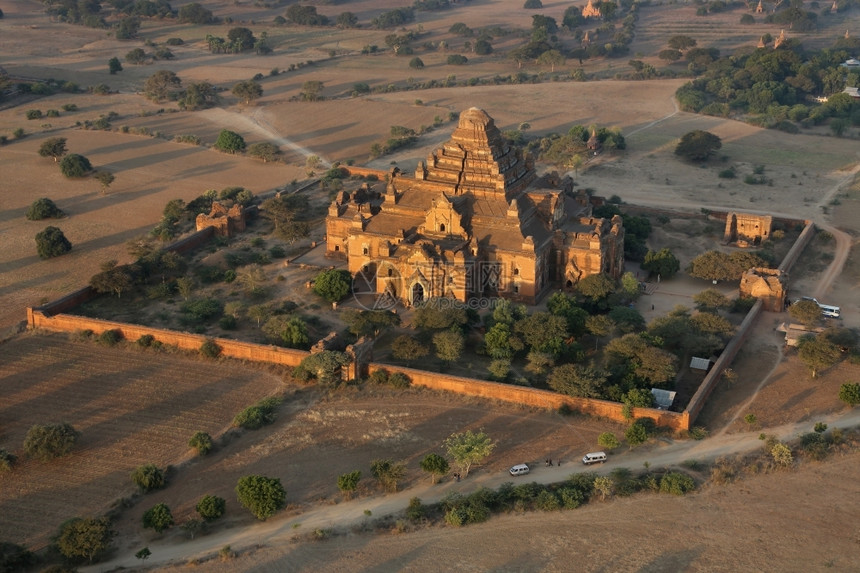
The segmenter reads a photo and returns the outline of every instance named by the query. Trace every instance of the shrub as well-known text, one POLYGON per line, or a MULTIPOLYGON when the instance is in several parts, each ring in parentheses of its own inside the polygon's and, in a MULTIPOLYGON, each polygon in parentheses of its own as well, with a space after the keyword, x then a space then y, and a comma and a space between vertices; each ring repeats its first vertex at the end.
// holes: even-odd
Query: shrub
POLYGON ((9 452, 4 449, 0 449, 0 473, 3 473, 11 471, 17 458, 15 455, 9 452))
POLYGON ((406 518, 413 522, 418 522, 425 518, 428 509, 422 503, 419 497, 412 497, 406 509, 406 518))
POLYGON ((642 444, 648 440, 648 434, 646 428, 637 421, 630 425, 625 432, 625 437, 629 445, 633 446, 642 444))
POLYGON ((192 321, 203 321, 214 317, 219 316, 223 313, 223 305, 219 300, 212 298, 203 298, 189 301, 183 304, 180 311, 187 315, 192 321))
POLYGON ((68 178, 78 178, 83 177, 92 170, 92 166, 88 158, 79 154, 67 154, 60 162, 60 169, 62 174, 68 178))
POLYGON ((256 475, 251 475, 240 478, 235 489, 238 501, 260 520, 265 520, 284 507, 286 499, 286 492, 279 479, 256 475))
POLYGON ((467 64, 468 60, 464 55, 455 54, 448 56, 447 61, 447 65, 462 65, 467 64))
POLYGON ((123 338, 122 332, 118 329, 110 329, 101 333, 98 338, 98 342, 103 345, 110 347, 114 346, 122 340, 123 338))
POLYGON ((620 446, 620 442, 614 434, 610 432, 603 432, 598 437, 598 443, 601 447, 609 449, 614 449, 620 446))
POLYGON ((150 463, 138 467, 132 472, 131 477, 132 481, 137 485, 141 492, 144 493, 164 487, 166 483, 164 472, 155 465, 150 463))
POLYGON ((197 450, 198 454, 202 456, 208 454, 213 448, 213 442, 211 437, 207 432, 197 431, 191 438, 188 443, 189 447, 195 448, 197 450))
POLYGON ((26 114, 26 118, 29 120, 33 120, 42 118, 43 114, 41 110, 33 109, 29 110, 27 110, 26 114))
POLYGON ((145 334, 146 335, 141 335, 137 341, 138 345, 144 348, 148 348, 153 346, 156 341, 155 337, 153 335, 145 334))
POLYGON ((100 518, 75 518, 64 523, 61 527, 55 543, 57 548, 62 555, 69 559, 86 559, 91 563, 109 547, 111 540, 117 533, 112 530, 110 520, 106 517, 100 518))
POLYGON ((28 209, 26 216, 27 219, 36 221, 51 218, 59 219, 65 216, 65 213, 57 207, 55 203, 50 198, 40 198, 33 202, 28 209))
POLYGON ((196 506, 197 513, 207 522, 220 518, 225 513, 226 507, 226 502, 224 499, 214 495, 205 495, 198 503, 196 506))
POLYGON ((860 405, 860 383, 845 383, 841 385, 839 392, 839 400, 852 407, 860 405))
POLYGON ((37 252, 40 258, 47 259, 63 255, 71 250, 72 246, 70 242, 59 228, 51 226, 47 226, 42 232, 36 234, 35 239, 37 252))
POLYGON ((58 424, 40 425, 33 425, 28 432, 23 443, 24 452, 30 457, 44 461, 64 456, 70 453, 81 434, 66 422, 58 424))
POLYGON ((202 356, 209 358, 216 358, 222 353, 222 348, 212 339, 206 339, 201 345, 199 351, 202 356))
POLYGON ((667 493, 675 495, 682 495, 695 489, 695 482, 691 476, 678 472, 671 472, 664 475, 660 480, 660 484, 659 489, 661 493, 667 493))
POLYGON ((142 519, 144 528, 152 529, 160 533, 174 524, 172 513, 167 505, 163 503, 159 503, 148 510, 144 513, 142 519))
POLYGON ((233 421, 233 425, 241 428, 254 430, 260 428, 273 422, 275 418, 275 410, 280 403, 280 399, 272 397, 261 400, 256 404, 248 407, 234 417, 233 421))

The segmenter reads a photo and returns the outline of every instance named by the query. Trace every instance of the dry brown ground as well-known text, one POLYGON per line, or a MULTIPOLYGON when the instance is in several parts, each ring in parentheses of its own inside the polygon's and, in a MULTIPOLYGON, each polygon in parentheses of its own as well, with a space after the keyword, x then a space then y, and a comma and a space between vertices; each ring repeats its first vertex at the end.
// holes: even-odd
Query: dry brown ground
MULTIPOLYGON (((175 49, 177 60, 127 68, 115 77, 107 75, 107 60, 144 44, 112 40, 101 31, 47 22, 39 2, 28 0, 5 5, 0 27, 0 65, 24 75, 76 81, 83 86, 104 82, 123 93, 104 97, 64 93, 0 111, 0 134, 24 126, 29 136, 2 147, 0 191, 0 330, 6 331, 24 318, 24 308, 83 285, 105 259, 126 259, 123 243, 150 230, 170 198, 191 199, 206 189, 242 185, 259 194, 303 176, 304 153, 314 153, 330 160, 365 159, 371 143, 387 139, 391 124, 416 128, 473 105, 484 107, 504 130, 529 121, 533 132, 565 131, 574 123, 620 126, 630 145, 624 154, 603 154, 576 177, 580 185, 630 201, 692 209, 705 205, 782 212, 832 223, 857 237, 857 188, 825 216, 819 203, 858 160, 855 141, 808 134, 789 136, 722 119, 676 113, 671 98, 678 81, 566 83, 428 90, 313 103, 289 103, 306 79, 324 80, 328 97, 347 95, 355 82, 379 83, 516 73, 516 64, 501 58, 474 58, 462 69, 444 65, 445 53, 420 53, 428 67, 410 71, 406 59, 388 56, 327 58, 329 49, 358 50, 367 43, 383 46, 384 31, 360 30, 341 33, 268 28, 271 36, 288 42, 272 58, 211 56, 198 43, 206 32, 226 35, 226 27, 190 30, 169 23, 145 22, 143 35, 158 41, 181 35, 189 44, 175 49), (248 109, 226 95, 225 110, 147 115, 169 105, 155 105, 134 94, 155 70, 172 69, 186 81, 214 81, 228 88, 236 81, 310 59, 319 62, 298 72, 265 79, 263 99, 248 109), (270 165, 143 136, 73 129, 75 121, 94 120, 112 110, 120 114, 113 126, 145 127, 168 135, 195 134, 211 145, 221 128, 236 129, 250 142, 273 140, 283 145, 288 164, 270 165), (48 223, 24 221, 25 207, 41 195, 53 198, 70 216, 57 222, 75 246, 73 253, 52 261, 38 261, 31 237, 48 223), (93 180, 69 181, 35 150, 49 136, 68 137, 70 148, 118 177, 105 196, 93 180), (709 129, 723 138, 725 159, 703 169, 678 162, 671 153, 678 136, 692 129, 709 129), (744 174, 762 163, 774 186, 752 186, 716 178, 716 172, 734 164, 744 174), (79 111, 35 122, 24 119, 26 108, 58 109, 65 103, 77 103, 79 111)), ((804 570, 856 562, 857 533, 842 526, 857 508, 838 502, 851 493, 843 476, 857 474, 857 455, 793 473, 757 478, 730 490, 717 489, 683 499, 650 497, 622 500, 568 514, 509 516, 464 531, 430 530, 406 536, 339 538, 328 543, 269 548, 226 566, 225 570, 453 568, 524 570, 588 563, 617 570, 804 570)), ((181 480, 125 514, 122 549, 133 553, 150 539, 132 524, 149 502, 168 501, 177 515, 187 516, 196 497, 211 490, 227 497, 237 475, 297 466, 303 471, 284 475, 292 498, 300 505, 335 496, 334 476, 382 454, 414 459, 456 428, 483 425, 506 445, 490 462, 492 469, 549 455, 571 457, 593 443, 600 425, 587 420, 559 421, 556 416, 414 392, 400 398, 374 394, 336 397, 288 412, 270 433, 245 436, 214 457, 192 463, 190 470, 206 472, 208 481, 181 480)), ((809 420, 836 407, 833 388, 858 372, 840 366, 813 384, 796 360, 780 362, 772 324, 765 322, 734 368, 741 374, 735 387, 718 389, 700 421, 713 432, 742 430, 745 413, 756 413, 764 429, 786 420, 809 420)), ((21 376, 41 364, 42 380, 58 375, 69 383, 86 370, 103 385, 111 372, 122 372, 137 354, 72 345, 68 362, 84 365, 78 374, 48 365, 37 347, 24 352, 27 364, 4 359, 4 386, 27 383, 21 376), (95 365, 80 357, 98 353, 95 365), (103 356, 122 356, 122 366, 103 356)), ((453 22, 528 26, 531 12, 522 10, 520 0, 470 2, 445 14, 419 13, 417 20, 438 39, 447 37, 455 54, 463 41, 445 34, 453 22)), ((653 6, 644 10, 632 55, 653 61, 662 36, 689 31, 653 6)), ((827 301, 842 305, 847 327, 859 324, 860 263, 855 249, 827 301)), ((449 124, 427 135, 417 147, 374 163, 384 169, 392 160, 407 171, 451 131, 449 124)), ((280 12, 224 0, 206 4, 238 22, 269 19, 280 12)), ((110 495, 83 494, 94 512, 127 491, 128 461, 108 477, 110 495)), ((171 362, 147 363, 176 384, 204 368, 200 363, 171 362)), ((348 5, 363 20, 402 3, 365 0, 348 5)), ((821 268, 812 262, 792 274, 798 288, 813 288, 821 268)), ((28 539, 42 539, 63 515, 22 528, 28 539)), ((217 428, 227 424, 234 410, 251 401, 250 396, 222 403, 217 428)), ((164 463, 183 459, 185 430, 165 449, 164 463)), ((3 446, 19 444, 29 418, 2 432, 3 446)), ((586 71, 609 77, 627 64, 586 62, 586 71)), ((544 13, 560 20, 566 4, 547 1, 544 13)), ((740 18, 738 11, 708 20, 704 29, 740 18)), ((0 348, 0 353, 15 350, 40 338, 16 339, 0 348)), ((738 36, 707 37, 728 46, 752 41, 738 36)), ((319 10, 333 16, 345 8, 333 5, 319 10)), ((701 22, 683 13, 684 26, 701 22)), ((235 510, 235 525, 250 521, 235 510)), ((756 39, 763 28, 756 25, 748 34, 756 39)), ((77 455, 55 467, 74 466, 77 455)), ((29 401, 51 400, 52 393, 29 401)), ((266 26, 249 24, 258 34, 266 26)), ((63 485, 82 482, 70 476, 63 485)), ((419 478, 413 466, 410 484, 419 478)))

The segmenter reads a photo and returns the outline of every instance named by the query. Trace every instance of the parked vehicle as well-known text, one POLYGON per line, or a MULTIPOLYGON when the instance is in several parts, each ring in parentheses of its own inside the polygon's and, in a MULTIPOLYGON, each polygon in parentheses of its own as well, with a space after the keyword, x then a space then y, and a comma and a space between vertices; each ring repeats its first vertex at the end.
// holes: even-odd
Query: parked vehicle
POLYGON ((606 453, 601 451, 602 452, 596 452, 588 453, 582 458, 582 462, 584 465, 588 465, 596 463, 603 463, 606 461, 607 457, 606 453))
POLYGON ((819 307, 821 311, 823 316, 827 318, 840 318, 841 314, 841 310, 838 306, 822 304, 816 298, 804 296, 794 302, 807 301, 813 302, 819 307))
POLYGON ((512 476, 516 476, 528 474, 531 470, 527 464, 519 464, 510 468, 509 472, 512 476))

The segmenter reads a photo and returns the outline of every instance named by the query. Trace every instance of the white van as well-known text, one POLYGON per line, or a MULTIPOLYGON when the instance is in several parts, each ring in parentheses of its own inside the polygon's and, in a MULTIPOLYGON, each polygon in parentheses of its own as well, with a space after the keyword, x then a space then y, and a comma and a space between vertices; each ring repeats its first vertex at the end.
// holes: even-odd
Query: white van
POLYGON ((602 463, 606 461, 607 457, 606 452, 593 452, 591 453, 587 453, 582 459, 582 463, 585 465, 589 465, 595 463, 602 463))
POLYGON ((528 474, 531 470, 527 464, 519 464, 510 468, 509 472, 512 476, 516 476, 528 474))
POLYGON ((835 306, 825 305, 819 305, 823 316, 829 318, 840 318, 840 308, 835 306))

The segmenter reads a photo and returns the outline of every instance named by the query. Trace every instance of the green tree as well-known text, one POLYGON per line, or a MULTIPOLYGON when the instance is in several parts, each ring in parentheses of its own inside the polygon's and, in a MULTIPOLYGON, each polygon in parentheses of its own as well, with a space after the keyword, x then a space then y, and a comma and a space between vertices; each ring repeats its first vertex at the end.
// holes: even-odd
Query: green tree
POLYGON ((57 227, 49 226, 35 235, 35 239, 37 252, 40 258, 45 259, 63 255, 71 250, 72 246, 61 230, 57 227))
POLYGON ((159 103, 169 98, 172 91, 178 89, 181 85, 181 80, 174 72, 166 70, 159 70, 149 77, 144 84, 144 94, 147 98, 159 103))
POLYGON ((615 285, 613 279, 602 273, 587 276, 578 281, 576 285, 576 289, 579 294, 593 304, 598 305, 604 301, 615 289, 615 285))
POLYGON ((131 473, 131 479, 138 487, 143 494, 153 490, 159 489, 164 487, 166 483, 164 472, 154 464, 150 463, 138 467, 131 473))
POLYGON ((484 339, 487 352, 491 357, 498 359, 511 359, 517 351, 522 350, 524 346, 523 342, 516 336, 512 332, 512 328, 507 322, 498 322, 486 332, 484 339))
POLYGON ((424 62, 418 57, 413 57, 410 61, 408 66, 412 69, 423 69, 425 66, 424 62))
POLYGON ((152 529, 160 533, 174 524, 174 519, 170 509, 165 503, 160 503, 145 511, 142 517, 143 527, 147 529, 152 529))
POLYGON ((120 61, 117 57, 114 57, 109 60, 108 64, 109 68, 109 74, 114 75, 123 70, 122 65, 120 61))
POLYGON ((314 292, 329 302, 337 302, 344 298, 351 290, 351 283, 349 273, 341 270, 330 269, 320 272, 314 279, 314 284, 313 288, 314 292))
POLYGON ((146 559, 150 557, 151 556, 151 552, 148 547, 145 547, 135 553, 135 558, 139 559, 143 562, 145 563, 146 559))
POLYGON ((92 169, 92 166, 88 158, 79 154, 71 154, 64 156, 60 162, 60 169, 62 174, 68 178, 78 178, 86 176, 92 169))
POLYGON ((429 354, 429 349, 413 337, 408 335, 401 335, 392 341, 391 346, 392 356, 400 360, 405 360, 408 367, 414 360, 424 357, 429 354))
POLYGON ((611 450, 620 447, 620 442, 614 434, 610 432, 602 432, 598 437, 598 444, 602 447, 611 450))
POLYGON ((682 53, 678 50, 672 49, 663 49, 658 54, 658 58, 671 62, 679 61, 682 57, 682 53))
POLYGON ((257 322, 257 327, 259 328, 262 322, 267 319, 271 312, 270 307, 266 304, 261 304, 255 305, 249 307, 247 311, 247 317, 257 322))
POLYGON ((276 161, 281 153, 280 149, 276 146, 267 142, 262 142, 251 145, 248 149, 248 155, 260 159, 265 163, 276 161))
POLYGON ((841 358, 841 350, 834 344, 822 336, 814 336, 808 335, 801 338, 798 344, 798 355, 800 359, 811 370, 812 378, 816 378, 818 372, 826 369, 838 363, 841 358))
POLYGON ((177 101, 180 107, 185 110, 191 111, 209 108, 218 103, 219 99, 218 92, 214 86, 208 82, 195 82, 189 84, 183 92, 177 101))
POLYGON ((350 359, 344 352, 330 351, 322 351, 311 355, 302 360, 301 364, 293 371, 293 376, 299 379, 306 379, 314 378, 322 384, 332 386, 336 384, 342 380, 342 368, 350 363, 350 359))
POLYGON ((321 94, 324 87, 324 82, 314 80, 310 80, 303 83, 300 95, 301 99, 305 101, 315 101, 324 99, 321 94))
POLYGON ((682 35, 676 35, 669 38, 668 43, 669 47, 681 51, 689 49, 696 46, 697 44, 696 40, 688 36, 682 35))
POLYGON ((648 438, 648 432, 646 427, 637 421, 630 425, 625 432, 625 438, 630 446, 635 446, 646 442, 648 438))
POLYGON ((107 171, 103 170, 99 170, 94 173, 95 179, 100 183, 102 190, 102 194, 105 194, 110 186, 115 180, 115 176, 111 173, 107 171))
POLYGON ((252 49, 256 42, 256 40, 251 30, 243 27, 237 27, 229 30, 227 36, 230 43, 234 48, 235 51, 243 51, 252 49))
POLYGON ((69 454, 80 436, 80 434, 72 425, 65 423, 42 425, 34 425, 28 430, 23 443, 24 452, 30 457, 44 461, 64 456, 69 454))
POLYGON ((270 318, 263 327, 263 330, 270 338, 281 341, 287 348, 308 348, 310 341, 307 325, 303 320, 294 316, 277 315, 270 318))
POLYGON ((432 298, 417 306, 414 312, 413 323, 417 328, 437 330, 456 328, 465 325, 468 321, 468 316, 464 308, 460 305, 452 304, 450 299, 446 299, 432 298))
POLYGON ((464 347, 465 340, 461 331, 456 329, 452 329, 433 334, 433 343, 436 349, 436 354, 439 359, 448 364, 452 363, 459 359, 464 347))
POLYGON ((183 6, 179 8, 177 16, 180 23, 203 24, 208 24, 214 21, 213 13, 198 2, 194 2, 183 6))
POLYGON ((67 153, 67 138, 63 137, 48 138, 40 145, 38 153, 43 157, 51 157, 55 163, 67 153))
POLYGON ((125 59, 128 63, 136 65, 140 65, 146 61, 146 55, 145 51, 141 48, 134 48, 125 55, 125 59))
POLYGON ((551 73, 553 73, 556 66, 561 66, 565 64, 566 59, 562 53, 555 49, 548 50, 540 54, 537 61, 539 65, 551 67, 551 73))
POLYGON ((475 432, 468 430, 460 433, 455 433, 445 439, 443 444, 448 454, 467 478, 472 465, 480 463, 491 455, 496 445, 484 431, 475 432))
POLYGON ((731 307, 731 301, 723 294, 719 291, 713 288, 709 288, 694 295, 693 299, 696 304, 697 309, 701 311, 711 310, 710 311, 725 309, 731 307))
POLYGON ((437 483, 438 479, 448 473, 449 469, 450 469, 448 461, 443 457, 434 453, 430 453, 420 461, 420 466, 423 471, 431 475, 431 483, 433 484, 437 483))
POLYGON ((813 301, 803 300, 797 302, 789 307, 789 313, 792 318, 805 325, 810 326, 817 324, 820 320, 822 316, 821 310, 818 304, 813 301))
POLYGON ((226 502, 223 498, 213 495, 204 495, 197 504, 195 509, 202 519, 209 522, 219 518, 226 512, 226 502))
POLYGON ((839 400, 851 407, 854 407, 860 404, 860 383, 844 383, 840 386, 839 395, 838 393, 839 400))
POLYGON ((646 253, 644 261, 641 265, 642 269, 647 271, 654 275, 660 276, 661 280, 673 278, 680 269, 680 262, 668 248, 664 248, 659 251, 652 251, 650 250, 646 253))
POLYGON ((260 400, 255 404, 246 408, 236 415, 231 423, 235 426, 246 429, 255 430, 271 423, 275 420, 276 410, 280 403, 280 399, 276 397, 271 397, 260 400))
POLYGON ((207 432, 197 431, 190 439, 188 445, 197 450, 198 454, 199 455, 203 456, 207 454, 213 449, 214 445, 211 437, 207 432))
POLYGON ((695 490, 696 484, 692 477, 679 472, 669 472, 660 479, 660 492, 675 495, 683 495, 691 491, 695 490))
POLYGON ((337 481, 337 485, 344 497, 344 499, 350 499, 356 490, 359 482, 362 476, 362 472, 359 470, 355 470, 355 471, 339 475, 337 481))
POLYGON ((687 273, 692 277, 710 280, 739 280, 743 273, 751 268, 767 266, 765 261, 753 253, 739 252, 728 254, 718 251, 708 251, 694 258, 690 263, 687 273))
POLYGON ((693 161, 706 161, 712 153, 718 150, 722 147, 721 139, 717 136, 709 132, 701 130, 695 130, 684 134, 675 149, 675 154, 686 159, 693 161))
POLYGON ((602 476, 598 477, 595 477, 593 483, 593 491, 600 496, 602 502, 608 497, 611 497, 614 489, 614 482, 612 478, 607 476, 602 476))
POLYGON ((553 369, 547 380, 548 385, 557 392, 575 397, 594 398, 600 398, 602 388, 607 379, 606 373, 589 366, 578 364, 563 364, 553 369))
POLYGON ((590 315, 586 321, 586 328, 590 334, 595 338, 595 351, 598 347, 599 340, 612 334, 616 327, 615 323, 608 315, 590 315))
POLYGON ((343 314, 343 320, 347 324, 349 331, 357 337, 366 336, 378 336, 381 331, 400 324, 400 315, 387 311, 374 311, 366 310, 362 311, 351 309, 347 309, 343 314))
POLYGON ((33 202, 28 209, 25 217, 29 220, 42 220, 48 218, 61 218, 65 216, 65 213, 57 207, 55 203, 50 198, 40 198, 33 202))
POLYGON ((63 556, 69 559, 86 559, 90 564, 108 549, 116 532, 112 529, 110 520, 106 517, 99 518, 75 518, 66 522, 61 526, 56 542, 57 548, 63 556))
POLYGON ((91 277, 90 284, 98 293, 116 293, 119 299, 122 293, 132 287, 133 283, 133 278, 127 266, 123 265, 119 266, 116 260, 107 261, 101 265, 101 272, 91 277))
POLYGON ((665 350, 653 346, 639 333, 631 333, 610 341, 605 349, 610 367, 622 364, 626 365, 627 370, 642 381, 652 385, 660 384, 674 379, 677 372, 677 357, 665 350))
POLYGON ((565 340, 568 336, 566 319, 562 317, 543 312, 537 312, 516 322, 513 330, 522 336, 523 341, 530 349, 552 354, 557 357, 561 352, 565 340))
POLYGON ((286 505, 286 492, 281 483, 280 479, 256 475, 249 475, 239 479, 235 489, 239 503, 250 511, 259 520, 264 521, 286 505))
POLYGON ((245 104, 249 104, 250 102, 260 98, 263 93, 262 85, 254 81, 242 81, 235 84, 232 89, 232 94, 236 97, 244 101, 245 104))
POLYGON ((772 446, 770 452, 775 462, 779 465, 786 467, 790 467, 793 463, 793 455, 791 449, 785 444, 778 442, 772 446))
POLYGON ((237 133, 226 129, 221 130, 214 146, 218 150, 227 153, 234 154, 238 152, 242 152, 247 146, 243 137, 237 133))
POLYGON ((389 459, 375 459, 370 463, 371 474, 385 491, 392 493, 397 491, 397 483, 405 477, 405 464, 401 463, 396 463, 389 459))

